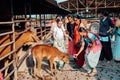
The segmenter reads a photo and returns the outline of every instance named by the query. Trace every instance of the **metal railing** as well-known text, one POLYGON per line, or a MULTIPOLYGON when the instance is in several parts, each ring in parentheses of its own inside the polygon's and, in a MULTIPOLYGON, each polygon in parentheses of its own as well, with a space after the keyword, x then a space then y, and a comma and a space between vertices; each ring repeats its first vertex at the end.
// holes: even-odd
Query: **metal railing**
MULTIPOLYGON (((10 24, 12 25, 9 27, 12 27, 12 31, 4 32, 5 33, 0 33, 0 37, 3 36, 5 36, 11 34, 12 35, 12 39, 9 43, 3 44, 0 45, 0 49, 1 48, 12 45, 12 50, 5 55, 1 57, 0 56, 0 61, 11 55, 13 55, 13 60, 9 62, 7 66, 5 66, 0 70, 3 71, 10 67, 11 64, 12 66, 13 64, 14 68, 9 74, 6 75, 8 76, 4 76, 4 80, 7 80, 10 76, 14 74, 14 79, 12 80, 17 80, 17 76, 18 78, 17 74, 18 70, 18 66, 20 66, 20 62, 21 64, 24 60, 24 58, 27 54, 24 56, 23 57, 23 58, 16 63, 16 56, 15 58, 16 54, 16 50, 17 52, 18 50, 19 49, 24 45, 22 44, 18 47, 16 49, 15 44, 15 35, 16 37, 15 32, 15 23, 24 22, 33 22, 35 21, 27 20, 13 20, 12 18, 12 21, 2 22, 0 22, 0 28, 2 24, 3 25, 10 24)), ((44 28, 44 31, 40 26, 39 28, 35 28, 36 30, 39 29, 39 33, 38 31, 37 34, 40 33, 38 36, 38 37, 42 38, 43 34, 46 35, 46 33, 49 33, 45 31, 48 31, 48 29, 44 28)), ((24 30, 23 32, 18 33, 18 35, 23 34, 24 34, 24 30)))
MULTIPOLYGON (((1 48, 8 46, 12 46, 13 48, 13 50, 8 53, 6 53, 6 55, 0 57, 0 60, 4 59, 9 56, 15 53, 15 39, 14 35, 15 37, 14 32, 14 21, 12 20, 13 21, 4 22, 0 22, 0 24, 4 25, 5 24, 12 24, 11 28, 12 26, 12 31, 3 33, 0 34, 0 36, 5 36, 9 34, 12 34, 12 40, 9 42, 5 44, 0 43, 3 45, 0 45, 0 49, 1 48)), ((14 59, 11 61, 1 69, 1 71, 5 70, 5 73, 6 71, 10 66, 11 65, 15 63, 15 59, 14 59)), ((4 80, 8 79, 11 75, 17 71, 16 69, 15 71, 16 67, 14 67, 14 68, 9 74, 4 76, 4 80)), ((17 76, 15 76, 15 80, 17 79, 17 76)), ((2 53, 1 52, 1 54, 2 54, 2 53)), ((4 65, 4 62, 3 63, 4 65)))

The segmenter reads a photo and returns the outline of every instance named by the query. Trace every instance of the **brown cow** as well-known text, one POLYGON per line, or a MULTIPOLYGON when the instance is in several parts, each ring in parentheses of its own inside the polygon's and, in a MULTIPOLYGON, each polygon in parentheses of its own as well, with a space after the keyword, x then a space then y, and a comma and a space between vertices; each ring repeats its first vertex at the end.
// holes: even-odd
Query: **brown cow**
MULTIPOLYGON (((16 35, 18 36, 15 36, 15 48, 17 48, 21 45, 24 44, 28 44, 28 45, 32 43, 30 42, 35 42, 39 41, 39 39, 35 34, 35 33, 29 30, 27 31, 21 35, 20 36, 16 35)), ((4 56, 10 52, 13 48, 13 46, 11 45, 3 47, 0 48, 0 58, 4 56)), ((11 35, 7 35, 3 37, 0 39, 0 45, 3 45, 8 43, 12 40, 12 36, 11 35)), ((20 48, 19 51, 17 51, 16 59, 18 59, 18 53, 22 51, 21 50, 20 48)), ((7 61, 6 59, 5 64, 8 64, 8 60, 7 61)), ((6 73, 5 72, 5 74, 6 74, 6 73)))
MULTIPOLYGON (((56 62, 58 62, 62 60, 63 61, 67 63, 69 63, 69 55, 64 53, 60 51, 55 47, 49 45, 45 45, 41 44, 42 45, 37 45, 32 48, 31 50, 33 57, 34 62, 36 63, 36 58, 38 62, 38 70, 40 73, 41 77, 43 77, 41 73, 41 66, 42 60, 43 58, 47 58, 50 62, 50 69, 52 73, 52 76, 56 71, 56 62), (55 69, 53 69, 54 66, 55 69)), ((34 77, 36 77, 36 66, 34 66, 34 77)))

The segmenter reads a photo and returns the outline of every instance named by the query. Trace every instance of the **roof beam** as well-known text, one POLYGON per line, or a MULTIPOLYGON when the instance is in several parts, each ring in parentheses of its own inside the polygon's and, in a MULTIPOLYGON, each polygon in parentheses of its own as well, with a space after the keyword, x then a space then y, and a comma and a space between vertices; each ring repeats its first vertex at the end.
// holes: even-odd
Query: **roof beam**
POLYGON ((68 10, 70 10, 70 0, 68 0, 68 10))
MULTIPOLYGON (((120 8, 120 6, 108 6, 110 7, 105 7, 108 8, 120 8)), ((95 7, 89 7, 89 10, 96 9, 95 7)), ((85 10, 87 8, 77 8, 80 10, 85 10)), ((101 9, 105 8, 104 5, 103 7, 99 7, 99 9, 101 9)), ((69 9, 72 10, 76 10, 73 8, 69 9)))
POLYGON ((77 8, 74 4, 70 2, 71 6, 72 5, 76 10, 77 8))
POLYGON ((87 6, 90 7, 93 3, 94 1, 95 3, 95 0, 90 1, 90 4, 87 6))
MULTIPOLYGON (((81 10, 86 10, 86 8, 87 6, 90 11, 93 10, 91 9, 95 10, 96 14, 98 11, 98 9, 109 8, 114 8, 112 9, 116 8, 114 9, 119 8, 120 10, 120 1, 118 0, 86 0, 86 2, 85 4, 85 0, 68 0, 66 3, 65 1, 63 5, 69 8, 69 9, 70 10, 76 12, 74 11, 79 12, 81 10), (67 4, 69 4, 69 7, 68 6, 67 4)), ((61 2, 61 4, 62 4, 62 3, 61 2)))
POLYGON ((102 2, 98 2, 98 7, 102 4, 104 4, 104 0, 100 1, 102 2))
POLYGON ((60 6, 66 9, 67 9, 69 8, 64 5, 62 3, 60 6))
POLYGON ((112 4, 114 2, 111 2, 106 5, 107 6, 108 6, 112 4))
POLYGON ((84 7, 86 7, 86 5, 80 0, 79 1, 79 3, 84 7))

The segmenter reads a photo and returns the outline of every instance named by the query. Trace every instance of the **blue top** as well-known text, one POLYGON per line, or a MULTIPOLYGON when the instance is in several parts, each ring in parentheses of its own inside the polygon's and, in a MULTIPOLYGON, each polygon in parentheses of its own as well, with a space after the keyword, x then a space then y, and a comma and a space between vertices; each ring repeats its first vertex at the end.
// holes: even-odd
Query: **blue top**
POLYGON ((117 32, 120 37, 120 28, 118 28, 117 32))
POLYGON ((97 37, 93 34, 89 32, 88 33, 88 38, 87 38, 85 38, 86 43, 89 44, 91 43, 91 40, 89 38, 93 38, 91 39, 97 40, 97 37))

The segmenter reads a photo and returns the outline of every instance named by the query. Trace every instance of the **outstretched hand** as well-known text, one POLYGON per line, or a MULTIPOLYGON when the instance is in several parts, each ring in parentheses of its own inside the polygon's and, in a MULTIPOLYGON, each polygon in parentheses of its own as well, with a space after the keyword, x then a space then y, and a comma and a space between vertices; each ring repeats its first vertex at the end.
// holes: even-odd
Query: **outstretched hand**
POLYGON ((73 57, 76 58, 78 57, 78 54, 74 54, 73 57))

